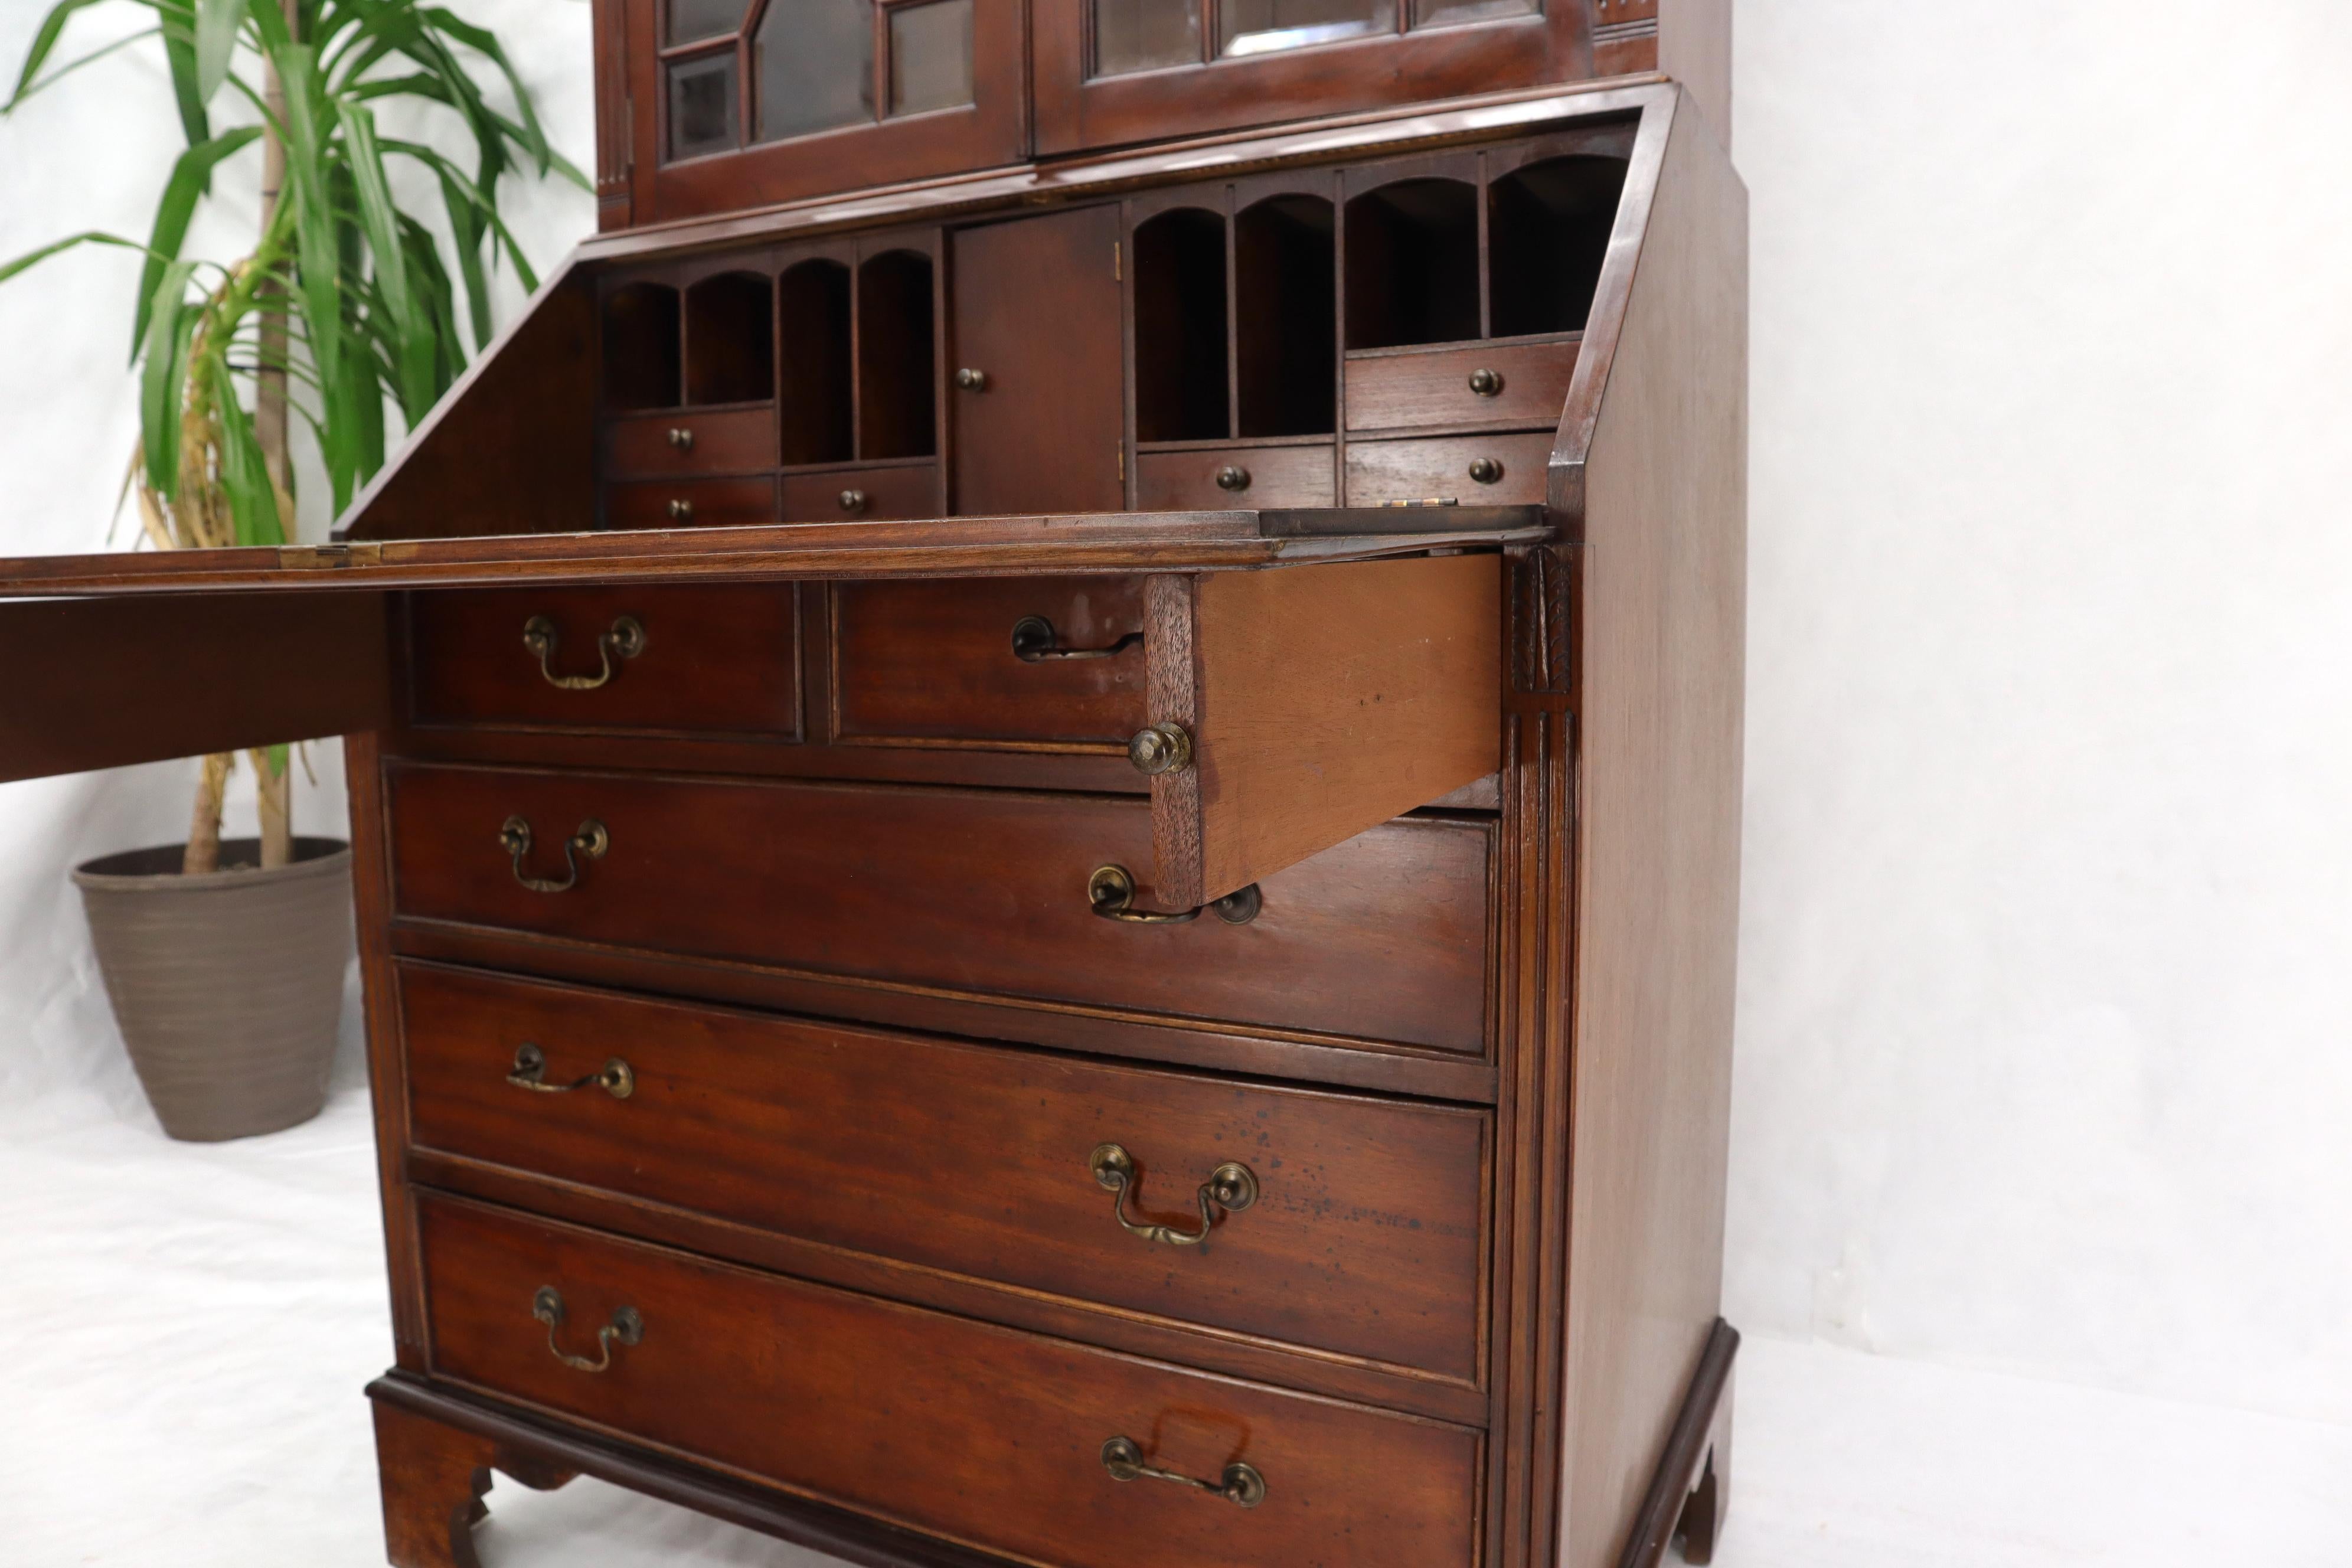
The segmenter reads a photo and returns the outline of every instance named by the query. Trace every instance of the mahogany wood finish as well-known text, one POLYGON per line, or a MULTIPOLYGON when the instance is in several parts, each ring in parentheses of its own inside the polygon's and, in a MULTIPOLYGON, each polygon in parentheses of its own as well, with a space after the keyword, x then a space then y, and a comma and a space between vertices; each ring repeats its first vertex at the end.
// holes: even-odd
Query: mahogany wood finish
POLYGON ((1548 465, 1554 445, 1551 432, 1495 433, 1416 439, 1351 440, 1347 448, 1346 496, 1349 505, 1369 506, 1421 500, 1456 504, 1517 504, 1543 497, 1548 488, 1548 465))
POLYGON ((1128 738, 1146 722, 1142 581, 1134 577, 924 581, 840 584, 832 588, 831 732, 837 741, 877 745, 938 744, 1123 752, 1128 738), (1051 639, 1034 651, 1103 655, 1087 658, 1020 658, 1015 633, 1032 620, 1044 622, 1051 639))
MULTIPOLYGON (((604 236, 586 246, 355 508, 341 543, 0 563, 0 610, 24 670, 6 739, 22 774, 344 728, 397 1371, 378 1384, 391 1544, 402 1562, 458 1563, 481 1472, 596 1474, 876 1568, 1239 1563, 1637 1568, 1714 1550, 1729 1480, 1728 1331, 1717 1323, 1737 885, 1746 372, 1744 196, 1721 149, 1727 47, 1722 0, 1624 0, 1076 86, 1040 65, 1035 100, 1085 137, 1207 133, 1028 165, 1029 138, 946 140, 1026 97, 980 1, 978 107, 666 166, 651 6, 600 0, 600 193, 604 236), (1524 51, 1509 70, 1629 70, 1688 58, 1699 96, 1658 79, 1371 108, 1463 89, 1459 61, 1566 26, 1584 58, 1524 51), (1210 1205, 1207 1240, 1181 1248, 1124 1228, 1087 1159, 1116 1141, 1140 1170, 1125 1217, 1179 1235, 1219 1163, 1247 1166, 1258 1201, 1210 1205), (263 637, 304 650, 257 714, 200 651, 263 637), (1213 1489, 1240 1462, 1266 1480, 1261 1507, 1102 1467, 1110 1436, 1213 1489), (1124 752, 1147 723, 1181 726, 1190 764, 1146 777, 1124 752), (509 1083, 526 1039, 561 1095, 509 1083), (614 1056, 634 1064, 625 1100, 592 1081, 614 1056), (1228 127, 1363 104, 1276 132, 1228 127)), ((1039 6, 1038 60, 1072 47, 1066 0, 1039 6)))
POLYGON ((1349 355, 1346 366, 1346 404, 1350 432, 1427 427, 1461 428, 1477 426, 1541 427, 1547 437, 1560 417, 1577 360, 1578 342, 1572 335, 1560 341, 1402 349, 1349 355))
POLYGON ((951 426, 954 439, 953 500, 958 512, 979 515, 1034 511, 1118 511, 1125 503, 1118 209, 1103 206, 969 228, 954 235, 951 426))
POLYGON ((160 602, 133 596, 0 605, 0 667, 15 672, 0 711, 0 780, 19 779, 331 736, 379 728, 389 720, 384 598, 379 594, 338 596, 225 595, 160 602), (257 645, 272 649, 271 679, 254 679, 249 661, 257 645))
POLYGON ((1275 446, 1206 446, 1180 450, 1142 451, 1137 458, 1136 505, 1145 510, 1178 510, 1213 507, 1226 501, 1268 507, 1328 507, 1336 500, 1333 444, 1328 439, 1275 446))
POLYGON ((689 735, 740 734, 779 741, 797 740, 801 731, 798 592, 786 586, 703 589, 656 587, 485 590, 410 596, 406 642, 410 657, 411 723, 689 735), (526 628, 542 623, 552 635, 552 648, 543 657, 526 642, 526 628), (614 640, 633 626, 641 642, 635 653, 614 652, 614 640), (601 685, 565 687, 558 680, 600 681, 601 685))
POLYGON ((378 1403, 373 1411, 388 1555, 394 1568, 481 1568, 471 1539, 473 1528, 488 1516, 485 1498, 492 1484, 493 1466, 536 1490, 556 1490, 577 1475, 479 1435, 447 1426, 394 1405, 378 1403))
POLYGON ((939 513, 940 468, 935 461, 868 465, 824 470, 788 473, 780 479, 781 514, 786 522, 885 521, 931 517, 939 513))
POLYGON ((421 1204, 436 1375, 709 1461, 814 1499, 1032 1562, 1192 1568, 1211 1561, 1244 1568, 1467 1568, 1476 1558, 1472 1507, 1482 1443, 1475 1431, 1218 1379, 445 1199, 421 1204), (1113 1479, 1100 1456, 1106 1441, 1129 1436, 1149 1464, 1215 1483, 1230 1464, 1249 1464, 1264 1478, 1264 1500, 1252 1508, 1165 1481, 1113 1479), (644 1325, 639 1343, 614 1346, 609 1371, 591 1375, 559 1362, 531 1303, 544 1287, 561 1291, 565 1314, 556 1344, 577 1355, 621 1308, 634 1309, 644 1325))
POLYGON ((729 410, 677 410, 617 419, 605 426, 603 442, 603 469, 613 479, 668 479, 677 476, 736 474, 768 470, 776 463, 775 417, 771 406, 729 410))
POLYGON ((1150 720, 1179 726, 1191 737, 1193 763, 1154 778, 1152 798, 1159 898, 1166 907, 1187 908, 1222 898, 1412 807, 1489 773, 1500 754, 1499 719, 1491 700, 1501 673, 1497 559, 1470 555, 1328 567, 1309 572, 1153 577, 1148 585, 1147 617, 1150 720))
POLYGON ((1476 1383, 1479 1373, 1485 1112, 1271 1087, 667 1004, 407 964, 400 977, 415 1144, 654 1200, 835 1247, 1047 1293, 1476 1383), (1248 1165, 1262 1189, 1248 1208, 1217 1215, 1206 1242, 1190 1247, 1142 1240, 1122 1229, 1087 1161, 1105 1142, 1128 1149, 1139 1176, 1123 1211, 1133 1220, 1201 1230, 1195 1190, 1228 1160, 1248 1165), (561 1096, 531 1093, 506 1081, 516 1049, 528 1041, 541 1051, 548 1082, 571 1082, 625 1059, 634 1076, 626 1100, 593 1089, 561 1096))
POLYGON ((1481 821, 1402 818, 1263 878, 1263 911, 1244 926, 1207 916, 1181 925, 1129 925, 1094 913, 1087 891, 1096 868, 1119 864, 1149 888, 1153 814, 1136 799, 396 765, 388 777, 398 918, 539 934, 620 947, 754 962, 966 993, 1099 1005, 1483 1054, 1488 931, 1486 882, 1492 830, 1481 821), (532 828, 521 874, 554 881, 566 876, 565 842, 586 821, 604 824, 611 847, 601 858, 579 858, 577 885, 558 894, 522 886, 499 831, 515 816, 532 828))

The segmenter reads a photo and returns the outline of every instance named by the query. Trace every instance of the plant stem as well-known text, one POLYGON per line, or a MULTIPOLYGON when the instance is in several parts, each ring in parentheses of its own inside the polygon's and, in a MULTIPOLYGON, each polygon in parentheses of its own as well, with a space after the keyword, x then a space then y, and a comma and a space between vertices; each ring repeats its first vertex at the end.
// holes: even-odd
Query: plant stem
POLYGON ((222 802, 233 760, 231 753, 215 753, 203 758, 189 837, 184 852, 183 874, 191 876, 207 874, 218 870, 222 802))

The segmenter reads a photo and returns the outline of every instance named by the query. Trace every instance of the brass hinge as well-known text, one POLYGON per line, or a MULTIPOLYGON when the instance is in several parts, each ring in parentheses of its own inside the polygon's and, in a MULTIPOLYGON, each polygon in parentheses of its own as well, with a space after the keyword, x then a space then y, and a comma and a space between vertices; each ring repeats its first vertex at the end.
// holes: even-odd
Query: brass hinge
POLYGON ((279 568, 292 570, 325 570, 381 563, 382 545, 374 542, 280 546, 278 552, 279 568))
POLYGON ((1123 241, 1114 240, 1114 282, 1123 282, 1123 241))

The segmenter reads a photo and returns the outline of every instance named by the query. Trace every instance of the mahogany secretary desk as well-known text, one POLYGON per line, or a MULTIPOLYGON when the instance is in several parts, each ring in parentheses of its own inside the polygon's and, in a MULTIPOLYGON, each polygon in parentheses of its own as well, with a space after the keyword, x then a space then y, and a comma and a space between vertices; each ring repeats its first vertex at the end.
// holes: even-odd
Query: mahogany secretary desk
POLYGON ((1739 818, 1745 505, 1745 196, 1724 152, 1727 6, 1634 0, 596 0, 601 226, 320 547, 7 563, 0 641, 16 658, 3 772, 12 778, 322 735, 346 735, 397 1366, 372 1386, 391 1561, 406 1568, 467 1564, 493 1471, 541 1489, 588 1473, 862 1563, 904 1568, 1630 1568, 1711 1554, 1727 1490, 1733 1332, 1717 1319, 1739 818), (286 679, 257 692, 208 666, 267 635, 286 679))

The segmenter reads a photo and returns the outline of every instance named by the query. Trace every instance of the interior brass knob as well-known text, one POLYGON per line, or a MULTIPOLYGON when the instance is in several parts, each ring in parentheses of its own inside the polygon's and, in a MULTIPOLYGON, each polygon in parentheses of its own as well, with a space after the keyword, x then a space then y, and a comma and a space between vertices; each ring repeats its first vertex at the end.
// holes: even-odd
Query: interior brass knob
POLYGON ((1219 469, 1215 476, 1215 481, 1219 488, 1231 492, 1238 492, 1245 489, 1250 486, 1252 476, 1247 468, 1235 465, 1228 465, 1219 469))
POLYGON ((983 391, 988 384, 988 377, 983 371, 974 368, 959 368, 954 374, 954 383, 960 388, 971 391, 983 391))
POLYGON ((1505 384, 1504 377, 1497 372, 1489 368, 1479 368, 1472 372, 1467 378, 1469 389, 1481 397, 1493 397, 1499 395, 1505 384))
POLYGON ((1468 467, 1468 476, 1478 484, 1490 485, 1498 482, 1503 476, 1504 470, 1500 462, 1489 457, 1482 457, 1473 460, 1468 467))
POLYGON ((695 510, 693 503, 689 500, 679 499, 673 499, 667 503, 667 513, 673 521, 688 521, 693 518, 695 510))
POLYGON ((1129 742, 1129 757, 1135 769, 1147 775, 1157 775, 1188 767, 1192 760, 1192 742, 1188 731, 1177 723, 1163 721, 1137 731, 1129 742))
POLYGON ((838 493, 838 505, 844 512, 855 513, 864 510, 869 502, 867 493, 861 489, 846 489, 838 493))
POLYGON ((691 429, 683 427, 673 427, 667 431, 667 439, 670 446, 682 452, 690 452, 695 447, 695 437, 691 429))

